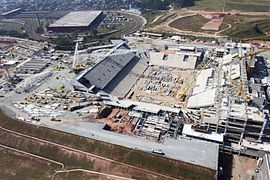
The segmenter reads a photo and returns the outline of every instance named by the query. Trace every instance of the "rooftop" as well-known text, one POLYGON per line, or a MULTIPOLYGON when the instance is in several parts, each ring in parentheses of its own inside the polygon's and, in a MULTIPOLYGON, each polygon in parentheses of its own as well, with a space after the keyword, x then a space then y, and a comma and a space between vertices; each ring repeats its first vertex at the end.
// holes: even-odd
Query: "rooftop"
POLYGON ((197 56, 195 55, 177 54, 168 54, 157 52, 152 52, 154 53, 150 53, 150 61, 152 65, 165 66, 170 67, 174 67, 184 69, 195 69, 197 61, 197 56))
POLYGON ((190 124, 185 124, 183 128, 183 132, 182 130, 183 135, 191 136, 196 137, 203 139, 214 141, 218 142, 223 143, 223 136, 225 135, 213 132, 205 133, 198 132, 192 129, 192 125, 190 124))
POLYGON ((103 12, 101 11, 74 11, 76 12, 71 12, 61 18, 49 26, 52 27, 75 27, 88 26, 103 12))
POLYGON ((100 62, 87 73, 83 76, 83 77, 93 85, 101 89, 105 88, 107 84, 109 84, 112 79, 135 57, 135 54, 133 53, 125 53, 127 54, 114 55, 110 55, 112 56, 105 57, 105 59, 100 62))
POLYGON ((242 146, 245 148, 256 149, 254 150, 264 151, 269 153, 270 151, 270 145, 266 143, 260 143, 250 142, 244 139, 242 143, 242 146))
POLYGON ((175 108, 164 106, 153 104, 142 102, 135 101, 129 100, 120 100, 116 102, 110 101, 106 101, 104 102, 105 104, 114 106, 118 107, 127 108, 131 108, 133 105, 133 110, 146 112, 150 112, 156 114, 160 112, 161 110, 167 112, 180 113, 180 109, 179 108, 175 108))
POLYGON ((190 97, 188 101, 187 108, 194 108, 209 107, 214 105, 215 103, 216 90, 218 90, 215 88, 213 89, 212 89, 199 93, 195 95, 191 96, 190 97))

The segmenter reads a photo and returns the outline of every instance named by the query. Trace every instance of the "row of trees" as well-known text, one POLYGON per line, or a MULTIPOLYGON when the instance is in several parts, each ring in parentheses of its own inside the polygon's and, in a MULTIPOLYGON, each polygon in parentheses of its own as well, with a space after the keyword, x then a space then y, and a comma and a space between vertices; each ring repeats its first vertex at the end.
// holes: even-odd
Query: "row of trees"
POLYGON ((163 10, 168 9, 169 5, 172 5, 178 7, 186 7, 193 6, 195 4, 195 0, 141 0, 143 1, 139 2, 139 7, 142 7, 147 9, 158 10, 163 10))

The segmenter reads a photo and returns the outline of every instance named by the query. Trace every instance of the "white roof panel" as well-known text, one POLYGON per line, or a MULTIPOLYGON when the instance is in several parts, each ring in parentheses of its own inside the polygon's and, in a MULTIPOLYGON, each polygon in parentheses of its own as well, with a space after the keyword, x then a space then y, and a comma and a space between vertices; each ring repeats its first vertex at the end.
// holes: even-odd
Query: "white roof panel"
POLYGON ((194 108, 209 107, 214 105, 215 101, 216 88, 212 89, 211 89, 195 95, 189 97, 188 104, 187 103, 187 108, 194 108))
POLYGON ((52 27, 75 27, 88 26, 103 12, 101 11, 73 11, 75 12, 71 12, 61 18, 49 26, 52 27))
POLYGON ((192 125, 190 124, 185 124, 183 128, 182 134, 185 135, 196 137, 203 139, 210 140, 222 143, 223 141, 223 136, 225 135, 217 133, 213 132, 209 133, 204 133, 198 132, 192 129, 192 125))

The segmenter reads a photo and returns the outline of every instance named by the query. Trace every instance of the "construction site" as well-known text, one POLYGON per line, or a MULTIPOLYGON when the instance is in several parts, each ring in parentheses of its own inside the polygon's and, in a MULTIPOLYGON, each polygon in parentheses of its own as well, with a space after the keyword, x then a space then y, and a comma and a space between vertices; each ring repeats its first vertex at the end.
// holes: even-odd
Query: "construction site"
POLYGON ((220 166, 218 162, 220 151, 246 155, 258 158, 270 152, 269 145, 270 132, 269 121, 269 101, 270 93, 269 67, 270 63, 267 56, 259 53, 254 45, 246 43, 227 42, 220 45, 198 45, 194 42, 180 44, 168 38, 148 39, 144 42, 131 43, 129 37, 125 40, 113 40, 111 44, 80 49, 83 38, 79 37, 74 43, 75 47, 74 52, 56 51, 52 48, 44 48, 46 44, 16 39, 3 39, 1 42, 3 46, 0 51, 2 76, 1 82, 1 105, 15 112, 16 119, 32 124, 46 127, 119 145, 144 151, 209 169, 218 176, 220 166), (205 148, 211 152, 211 156, 205 153, 205 148))
POLYGON ((225 135, 222 145, 223 150, 236 152, 240 154, 244 154, 257 157, 264 153, 269 152, 269 90, 268 86, 269 80, 269 62, 262 57, 255 54, 254 49, 251 44, 235 43, 226 43, 222 51, 220 48, 217 53, 225 52, 222 57, 210 60, 212 62, 207 69, 201 71, 196 81, 196 87, 192 89, 192 93, 188 100, 187 107, 187 114, 194 124, 194 129, 198 131, 209 132, 214 132, 225 135), (268 68, 266 65, 268 62, 268 68))

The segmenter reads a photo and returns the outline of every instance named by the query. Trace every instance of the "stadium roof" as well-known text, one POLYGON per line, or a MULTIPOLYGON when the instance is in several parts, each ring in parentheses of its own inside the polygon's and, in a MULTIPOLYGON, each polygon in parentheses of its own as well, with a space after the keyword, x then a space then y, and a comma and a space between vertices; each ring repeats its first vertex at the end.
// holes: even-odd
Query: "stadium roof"
POLYGON ((133 53, 125 53, 127 54, 112 55, 107 57, 90 70, 90 71, 83 76, 83 77, 93 85, 100 89, 101 89, 105 88, 107 84, 109 84, 112 79, 135 57, 135 54, 133 53))
POLYGON ((88 26, 103 12, 101 11, 74 11, 76 12, 71 12, 61 18, 49 26, 50 27, 77 27, 88 26))
POLYGON ((148 60, 144 57, 143 56, 141 60, 139 57, 139 53, 137 56, 132 59, 132 61, 127 64, 115 77, 103 90, 103 91, 115 96, 122 98, 126 96, 130 90, 132 88, 139 78, 143 73, 148 66, 147 61, 148 60))

